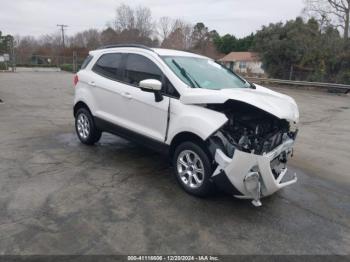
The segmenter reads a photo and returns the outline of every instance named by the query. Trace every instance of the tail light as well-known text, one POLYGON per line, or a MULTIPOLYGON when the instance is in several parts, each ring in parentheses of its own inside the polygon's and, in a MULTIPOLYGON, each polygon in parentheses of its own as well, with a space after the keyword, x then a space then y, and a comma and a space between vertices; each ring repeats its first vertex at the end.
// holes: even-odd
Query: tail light
POLYGON ((76 86, 79 80, 78 75, 74 75, 73 84, 74 82, 74 88, 76 86))

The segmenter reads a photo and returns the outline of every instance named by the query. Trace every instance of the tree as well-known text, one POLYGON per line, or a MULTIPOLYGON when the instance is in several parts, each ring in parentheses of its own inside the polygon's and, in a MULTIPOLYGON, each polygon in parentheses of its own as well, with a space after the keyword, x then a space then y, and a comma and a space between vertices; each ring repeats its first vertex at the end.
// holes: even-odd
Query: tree
POLYGON ((173 20, 169 17, 161 17, 158 22, 158 33, 163 41, 165 39, 168 37, 172 30, 173 26, 173 20))
POLYGON ((203 50, 205 47, 209 39, 209 32, 208 27, 205 26, 204 23, 200 22, 194 26, 192 34, 192 40, 194 48, 201 50, 203 50))
POLYGON ((129 6, 125 4, 121 4, 121 5, 117 7, 116 12, 116 16, 113 22, 115 31, 118 32, 120 32, 124 30, 129 30, 134 28, 135 27, 135 23, 134 10, 129 6))
POLYGON ((252 32, 252 34, 243 38, 238 39, 237 45, 236 48, 237 51, 250 51, 253 45, 255 37, 255 36, 252 32))
POLYGON ((71 46, 79 47, 83 47, 92 50, 90 49, 95 49, 101 46, 101 42, 100 35, 99 31, 95 29, 91 29, 81 32, 77 33, 76 35, 69 39, 70 41, 71 46))
POLYGON ((348 83, 350 77, 349 64, 346 59, 349 57, 349 49, 344 48, 343 42, 338 30, 333 27, 328 27, 320 31, 320 24, 314 19, 310 19, 305 22, 300 18, 288 21, 285 24, 281 23, 271 24, 258 31, 255 37, 254 50, 260 54, 265 70, 271 78, 289 79, 292 71, 292 79, 298 80, 315 81, 338 82, 348 83))
POLYGON ((39 47, 39 43, 38 42, 34 37, 30 36, 25 36, 20 38, 15 49, 16 49, 16 59, 18 64, 22 64, 30 62, 30 60, 33 54, 35 54, 39 47))
POLYGON ((3 37, 1 30, 0 33, 0 53, 10 53, 13 45, 14 37, 11 35, 4 35, 3 37))
POLYGON ((118 35, 117 34, 111 27, 108 27, 108 28, 101 32, 101 36, 100 36, 102 44, 104 45, 108 45, 115 44, 117 40, 118 35))
POLYGON ((146 7, 138 7, 134 9, 127 5, 123 4, 116 9, 116 16, 113 22, 115 32, 118 34, 118 37, 121 42, 134 42, 141 43, 145 41, 144 45, 153 41, 152 38, 154 31, 155 26, 152 17, 151 10, 146 7))
POLYGON ((4 52, 3 51, 5 48, 5 44, 3 40, 2 33, 0 30, 0 52, 4 52))
POLYGON ((332 25, 335 27, 340 27, 344 32, 344 38, 347 39, 349 38, 350 14, 350 0, 306 0, 306 11, 310 13, 310 15, 318 18, 318 20, 323 27, 323 25, 327 26, 332 25))
POLYGON ((225 54, 227 54, 233 51, 236 51, 237 39, 233 35, 227 34, 221 37, 219 36, 214 39, 214 43, 219 51, 225 54))
POLYGON ((214 42, 217 49, 221 52, 227 54, 234 51, 236 52, 243 51, 248 51, 252 48, 254 41, 255 35, 253 34, 250 35, 240 39, 238 39, 234 36, 229 34, 227 34, 223 36, 222 37, 218 36, 214 38, 214 42))
POLYGON ((149 38, 151 37, 153 33, 155 28, 154 23, 152 17, 151 11, 149 8, 145 7, 138 7, 135 12, 135 20, 136 22, 135 27, 138 31, 139 29, 140 37, 145 38, 149 38))
POLYGON ((183 50, 187 50, 191 49, 192 45, 192 33, 193 29, 192 25, 180 19, 177 19, 172 21, 171 31, 170 32, 168 36, 163 41, 160 47, 167 48, 183 50))
POLYGON ((184 32, 182 28, 176 28, 175 31, 171 32, 169 36, 163 41, 161 47, 166 48, 182 50, 187 50, 186 45, 186 41, 184 32))

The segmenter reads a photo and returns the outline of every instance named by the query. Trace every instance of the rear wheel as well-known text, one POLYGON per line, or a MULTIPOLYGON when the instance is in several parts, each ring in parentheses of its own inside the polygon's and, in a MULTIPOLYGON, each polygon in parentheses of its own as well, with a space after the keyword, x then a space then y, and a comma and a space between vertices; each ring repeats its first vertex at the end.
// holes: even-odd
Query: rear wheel
POLYGON ((75 126, 77 135, 80 141, 84 144, 88 145, 92 145, 97 142, 98 142, 101 137, 102 132, 98 130, 95 125, 91 114, 88 110, 84 108, 79 108, 76 114, 75 121, 75 126))
POLYGON ((213 185, 209 178, 212 174, 212 169, 209 158, 207 154, 202 147, 192 142, 182 142, 175 150, 173 161, 173 165, 175 169, 175 175, 179 183, 185 191, 193 195, 203 197, 208 195, 211 193, 213 185))

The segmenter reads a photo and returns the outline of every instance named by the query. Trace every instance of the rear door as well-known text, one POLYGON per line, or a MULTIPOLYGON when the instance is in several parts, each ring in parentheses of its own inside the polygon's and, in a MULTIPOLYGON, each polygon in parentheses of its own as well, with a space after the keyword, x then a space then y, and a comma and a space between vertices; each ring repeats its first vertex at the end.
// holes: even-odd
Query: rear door
POLYGON ((127 99, 122 95, 126 85, 121 82, 123 74, 123 60, 126 55, 122 53, 108 53, 101 55, 91 70, 95 73, 92 81, 89 83, 93 91, 93 96, 96 106, 95 115, 100 118, 117 125, 123 125, 123 117, 127 99))

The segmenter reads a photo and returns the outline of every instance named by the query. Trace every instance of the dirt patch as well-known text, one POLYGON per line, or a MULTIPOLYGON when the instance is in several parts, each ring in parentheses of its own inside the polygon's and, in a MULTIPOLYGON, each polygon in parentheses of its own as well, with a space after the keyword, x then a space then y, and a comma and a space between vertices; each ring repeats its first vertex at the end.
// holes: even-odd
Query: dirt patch
POLYGON ((3 101, 0 97, 0 103, 3 103, 3 101))

